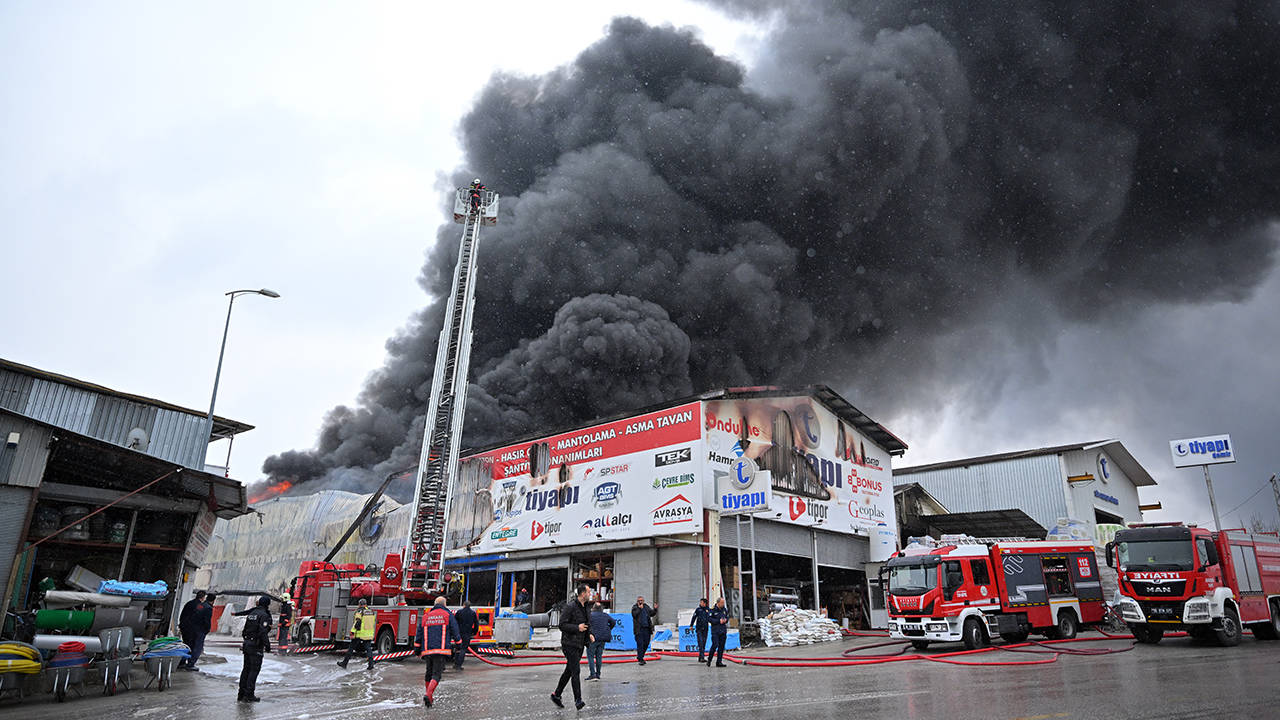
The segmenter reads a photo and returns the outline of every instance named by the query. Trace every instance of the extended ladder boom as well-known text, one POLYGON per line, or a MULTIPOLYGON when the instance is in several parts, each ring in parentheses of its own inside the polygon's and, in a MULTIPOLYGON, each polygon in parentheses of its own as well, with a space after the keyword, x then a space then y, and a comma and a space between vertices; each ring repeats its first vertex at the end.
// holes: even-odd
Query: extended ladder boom
POLYGON ((422 450, 417 475, 413 514, 405 549, 404 588, 406 595, 432 595, 444 592, 444 548, 447 528, 450 485, 456 472, 465 406, 470 349, 472 342, 471 324, 474 306, 475 269, 480 226, 496 224, 498 201, 496 194, 484 189, 460 188, 455 199, 454 219, 464 225, 451 294, 438 344, 430 401, 425 423, 422 450))

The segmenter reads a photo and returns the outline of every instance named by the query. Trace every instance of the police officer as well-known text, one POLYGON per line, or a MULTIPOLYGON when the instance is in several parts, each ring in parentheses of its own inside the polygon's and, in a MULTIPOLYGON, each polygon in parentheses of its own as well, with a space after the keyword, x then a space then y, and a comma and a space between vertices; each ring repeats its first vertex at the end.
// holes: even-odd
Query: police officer
POLYGON ((723 655, 727 637, 728 625, 730 614, 723 597, 717 600, 715 607, 710 610, 709 617, 711 628, 711 646, 706 661, 706 665, 710 668, 712 659, 716 658, 716 667, 726 667, 723 662, 723 655))
POLYGON ((239 680, 238 702, 257 702, 261 700, 256 695, 256 683, 263 661, 263 654, 271 652, 271 628, 272 622, 269 607, 271 599, 264 595, 258 599, 256 606, 247 613, 242 638, 243 667, 239 680))
POLYGON ((446 606, 445 597, 438 597, 435 601, 433 609, 424 614, 415 636, 414 649, 426 660, 426 668, 424 676, 425 693, 423 698, 425 706, 429 708, 433 705, 434 693, 441 679, 446 660, 452 652, 451 645, 460 642, 461 638, 455 618, 446 606))
POLYGON ((350 640, 343 659, 337 662, 337 665, 345 669, 352 654, 358 646, 365 652, 368 661, 367 670, 372 670, 374 666, 373 653, 373 641, 376 622, 376 613, 368 607, 366 599, 359 599, 357 608, 350 631, 350 640))
POLYGON ((698 660, 700 663, 705 662, 704 654, 705 654, 707 636, 710 623, 710 611, 707 598, 702 598, 699 602, 699 606, 695 610, 693 616, 693 623, 696 634, 698 652, 699 656, 698 660))

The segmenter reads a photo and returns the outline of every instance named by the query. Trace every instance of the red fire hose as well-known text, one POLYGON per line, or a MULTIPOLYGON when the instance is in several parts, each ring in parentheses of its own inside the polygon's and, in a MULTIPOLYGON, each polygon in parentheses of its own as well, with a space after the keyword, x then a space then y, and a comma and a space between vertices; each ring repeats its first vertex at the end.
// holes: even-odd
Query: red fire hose
MULTIPOLYGON (((563 655, 547 653, 528 655, 521 657, 536 657, 559 658, 559 660, 541 660, 530 662, 523 662, 501 663, 495 662, 477 653, 472 649, 468 648, 469 653, 483 662, 496 667, 527 667, 563 665, 564 661, 563 655)), ((634 655, 614 655, 602 657, 602 663, 607 664, 633 663, 638 661, 634 655)), ((651 661, 661 659, 657 653, 648 653, 645 657, 646 661, 651 661)), ((580 662, 586 663, 585 656, 580 662)))

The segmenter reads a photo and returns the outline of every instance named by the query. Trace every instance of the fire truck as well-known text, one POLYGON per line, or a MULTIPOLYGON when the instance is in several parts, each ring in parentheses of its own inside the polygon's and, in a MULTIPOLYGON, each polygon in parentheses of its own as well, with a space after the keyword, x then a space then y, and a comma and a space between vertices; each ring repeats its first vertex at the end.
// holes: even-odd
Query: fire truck
MULTIPOLYGON (((444 568, 450 485, 456 473, 466 397, 480 228, 497 224, 499 197, 476 180, 471 186, 456 189, 453 220, 463 226, 451 295, 444 307, 445 315, 437 346, 431 392, 424 423, 424 433, 408 530, 402 553, 388 553, 381 569, 374 565, 335 565, 330 561, 372 509, 382 493, 399 473, 389 475, 324 561, 303 561, 290 589, 297 616, 291 638, 304 647, 316 641, 346 642, 360 598, 376 612, 375 650, 381 655, 413 642, 419 621, 438 596, 447 595, 452 574, 444 568)), ((476 607, 481 627, 476 641, 483 642, 492 638, 493 607, 476 607)))
POLYGON ((1119 570, 1119 613, 1139 643, 1158 644, 1166 631, 1185 630, 1195 639, 1211 639, 1224 646, 1238 645, 1244 627, 1250 629, 1258 640, 1280 639, 1280 538, 1273 534, 1252 534, 1242 529, 1216 532, 1182 523, 1134 524, 1117 532, 1114 541, 1107 544, 1107 563, 1119 570))
POLYGON ((1022 539, 982 539, 966 536, 944 535, 941 540, 916 539, 886 562, 888 596, 889 631, 892 638, 909 640, 916 649, 925 649, 930 643, 962 641, 967 649, 983 648, 996 636, 1010 642, 1022 642, 1033 632, 1055 640, 1074 637, 1082 626, 1101 624, 1106 613, 1093 544, 1087 541, 1038 541, 1022 539))

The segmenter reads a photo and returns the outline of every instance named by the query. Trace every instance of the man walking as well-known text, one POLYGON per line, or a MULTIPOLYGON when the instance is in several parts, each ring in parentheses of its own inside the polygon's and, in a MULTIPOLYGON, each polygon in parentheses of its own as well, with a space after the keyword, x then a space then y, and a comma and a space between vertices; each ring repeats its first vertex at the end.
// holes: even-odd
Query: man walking
POLYGON ((589 673, 587 680, 599 680, 601 676, 602 662, 602 656, 606 644, 612 636, 612 629, 617 623, 609 614, 603 611, 601 603, 595 602, 592 607, 588 623, 590 636, 587 648, 587 654, 589 673))
POLYGON ((199 671, 196 664, 202 652, 204 640, 211 627, 212 615, 212 607, 207 601, 207 593, 202 590, 196 592, 195 597, 184 605, 181 611, 179 621, 179 629, 183 642, 190 650, 190 657, 182 660, 178 665, 179 669, 194 671, 199 671))
POLYGON ((242 638, 243 667, 239 680, 238 702, 257 702, 261 700, 256 695, 256 683, 263 661, 263 654, 271 652, 271 615, 268 609, 271 601, 270 597, 264 595, 259 598, 255 607, 247 613, 242 638))
POLYGON ((338 661, 337 665, 345 669, 351 656, 359 646, 368 659, 367 670, 372 670, 374 666, 373 653, 373 641, 376 622, 376 613, 368 607, 366 599, 360 599, 350 631, 350 636, 348 646, 342 660, 338 661))
POLYGON ((698 653, 698 662, 705 662, 704 654, 705 654, 707 636, 710 623, 710 611, 707 598, 702 598, 699 602, 699 606, 695 609, 693 617, 693 624, 696 634, 698 653))
POLYGON ((555 690, 550 697, 553 703, 559 707, 564 707, 561 696, 566 685, 571 683, 576 709, 581 710, 586 706, 581 697, 580 662, 589 631, 589 619, 585 604, 590 595, 586 585, 578 585, 575 597, 565 605, 562 611, 559 627, 561 631, 561 645, 566 661, 566 665, 555 690))
POLYGON ((723 662, 723 655, 727 638, 728 625, 730 614, 723 597, 717 600, 715 607, 709 612, 709 620, 711 627, 711 646, 706 661, 706 665, 710 668, 712 659, 716 658, 716 667, 726 667, 723 662))
POLYGON ((637 656, 639 665, 646 665, 645 658, 654 629, 653 619, 657 612, 657 603, 650 607, 645 604, 644 596, 640 596, 631 610, 633 621, 633 632, 636 643, 637 656))
POLYGON ((423 700, 426 707, 431 707, 434 700, 434 693, 441 679, 446 660, 453 651, 451 646, 461 640, 456 619, 446 606, 445 597, 437 597, 432 610, 424 614, 414 639, 414 648, 426 662, 424 677, 425 694, 423 700))
POLYGON ((468 602, 464 601, 462 608, 455 613, 455 618, 460 635, 460 641, 457 646, 455 657, 455 668, 461 671, 472 638, 479 633, 478 616, 468 602))

